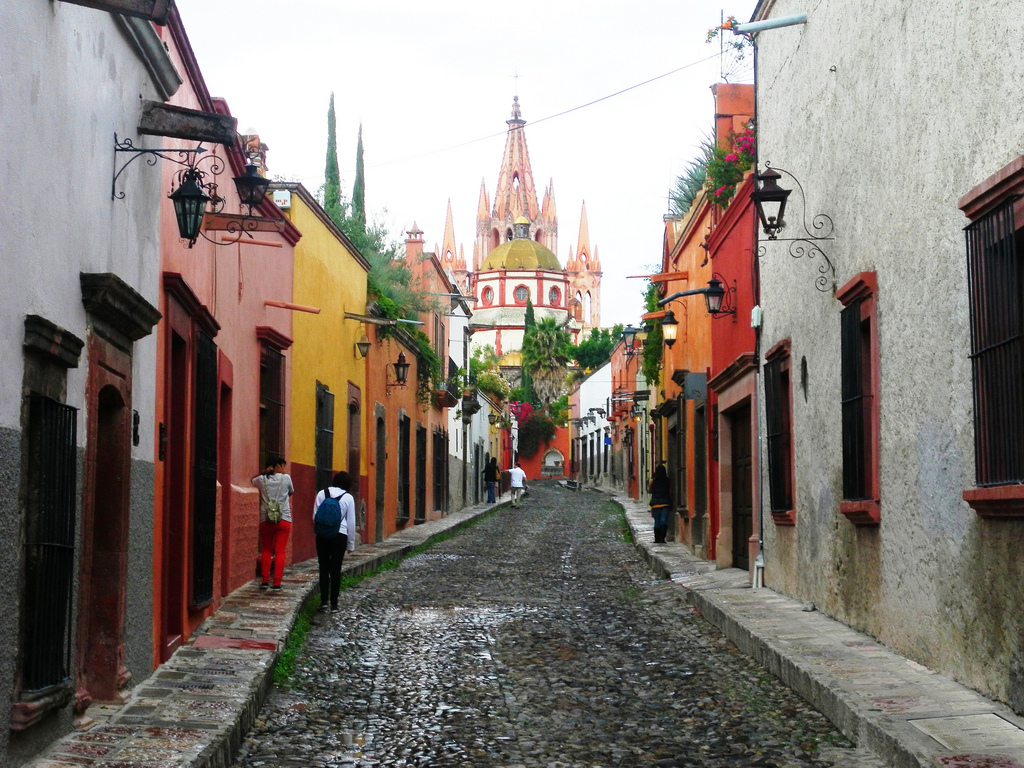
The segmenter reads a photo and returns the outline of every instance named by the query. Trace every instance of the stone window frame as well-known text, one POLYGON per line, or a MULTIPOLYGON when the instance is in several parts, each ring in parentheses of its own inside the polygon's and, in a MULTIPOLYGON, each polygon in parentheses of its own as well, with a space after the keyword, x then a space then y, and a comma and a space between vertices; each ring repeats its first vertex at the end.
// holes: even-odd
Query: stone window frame
POLYGON ((549 289, 548 296, 548 303, 552 306, 560 306, 561 302, 561 293, 557 286, 553 286, 549 289))
MULTIPOLYGON (((969 239, 971 227, 988 217, 1003 211, 1012 218, 1012 224, 1016 237, 1011 239, 1015 252, 1019 279, 1022 271, 1021 259, 1024 255, 1019 245, 1024 237, 1024 155, 1021 155, 980 183, 959 199, 958 206, 971 223, 965 229, 969 239)), ((1024 518, 1024 484, 1012 482, 985 484, 980 484, 976 473, 975 487, 965 489, 961 496, 981 518, 1024 518)), ((972 423, 975 433, 975 458, 977 466, 978 439, 980 428, 976 395, 972 423)), ((968 298, 971 306, 969 312, 973 315, 975 299, 974 291, 970 289, 968 298)), ((972 370, 972 388, 976 386, 976 371, 972 370)), ((970 272, 970 256, 968 252, 968 267, 970 272)))
POLYGON ((530 297, 530 288, 524 284, 518 284, 513 291, 513 297, 514 301, 517 306, 525 306, 530 297), (520 299, 519 294, 521 288, 526 294, 525 298, 520 299))
POLYGON ((841 499, 839 510, 854 525, 878 525, 880 521, 880 411, 879 405, 880 379, 879 356, 879 334, 877 316, 877 277, 875 271, 866 271, 856 275, 837 291, 836 297, 846 308, 859 300, 861 328, 867 327, 867 354, 860 360, 870 366, 865 383, 867 390, 860 395, 867 403, 866 426, 869 431, 864 440, 864 467, 865 499, 841 499))
POLYGON ((778 365, 780 373, 779 401, 781 426, 782 430, 780 435, 786 438, 782 467, 775 466, 772 461, 771 439, 772 435, 766 430, 768 446, 769 504, 773 521, 778 526, 792 526, 796 524, 796 490, 793 439, 793 411, 791 363, 791 339, 786 338, 772 347, 765 355, 765 404, 766 414, 773 405, 768 395, 768 366, 778 365), (774 482, 783 482, 786 493, 785 503, 776 508, 777 500, 771 492, 774 482), (776 477, 776 472, 782 476, 776 477))
POLYGON ((494 289, 490 286, 485 286, 481 296, 482 302, 485 306, 490 306, 494 301, 494 289))
MULTIPOLYGON (((41 316, 30 315, 25 318, 25 333, 23 345, 25 361, 22 412, 22 465, 18 505, 23 515, 28 513, 28 498, 35 481, 30 470, 29 443, 32 427, 29 414, 29 401, 34 394, 67 405, 67 369, 78 367, 85 344, 82 339, 41 316)), ((22 665, 25 661, 25 648, 28 619, 22 616, 10 720, 11 731, 24 731, 41 721, 48 714, 67 705, 74 696, 74 660, 72 645, 74 641, 76 586, 72 583, 70 587, 72 596, 65 620, 66 626, 57 630, 66 642, 67 677, 35 692, 24 690, 22 665)), ((79 535, 80 500, 76 491, 75 538, 79 535)), ((23 580, 22 591, 26 595, 29 589, 23 580)), ((77 485, 77 476, 70 481, 77 485)), ((28 568, 27 559, 22 568, 28 568)), ((73 570, 72 579, 78 574, 73 570)))

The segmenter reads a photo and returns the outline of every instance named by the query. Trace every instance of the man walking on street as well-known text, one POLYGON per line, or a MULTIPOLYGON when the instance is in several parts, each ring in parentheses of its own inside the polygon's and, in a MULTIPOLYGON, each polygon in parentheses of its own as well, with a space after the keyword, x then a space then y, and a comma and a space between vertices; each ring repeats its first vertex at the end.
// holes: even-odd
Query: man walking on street
POLYGON ((509 470, 511 491, 511 497, 512 507, 518 507, 523 490, 525 486, 526 474, 517 460, 514 467, 509 470))

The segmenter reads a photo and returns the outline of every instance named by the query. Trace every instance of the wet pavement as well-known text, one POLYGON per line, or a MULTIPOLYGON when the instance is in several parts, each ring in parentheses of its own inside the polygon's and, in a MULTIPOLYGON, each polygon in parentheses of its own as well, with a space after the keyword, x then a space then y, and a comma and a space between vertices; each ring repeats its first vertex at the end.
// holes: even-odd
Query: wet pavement
POLYGON ((598 493, 574 494, 555 485, 534 484, 520 509, 505 508, 463 533, 343 593, 338 613, 318 614, 288 689, 274 690, 241 748, 237 766, 601 766, 831 766, 819 748, 851 747, 824 717, 741 653, 686 602, 684 591, 670 581, 657 579, 625 538, 621 508, 598 493))
POLYGON ((750 590, 749 573, 696 559, 681 544, 654 545, 649 510, 634 500, 589 489, 578 493, 539 484, 520 510, 478 505, 402 531, 380 543, 361 546, 344 560, 346 574, 365 573, 435 540, 434 548, 344 593, 344 612, 319 616, 292 686, 272 693, 272 672, 299 613, 318 599, 316 560, 289 566, 281 592, 260 592, 254 582, 235 590, 173 656, 133 688, 124 704, 93 704, 79 730, 59 740, 25 768, 226 768, 237 754, 239 766, 475 765, 484 766, 807 766, 832 764, 839 768, 1024 768, 1024 717, 882 646, 873 639, 769 589, 750 590), (809 702, 859 748, 852 749, 805 701, 809 702), (624 544, 621 508, 634 541, 624 544), (477 521, 448 542, 440 540, 477 521))

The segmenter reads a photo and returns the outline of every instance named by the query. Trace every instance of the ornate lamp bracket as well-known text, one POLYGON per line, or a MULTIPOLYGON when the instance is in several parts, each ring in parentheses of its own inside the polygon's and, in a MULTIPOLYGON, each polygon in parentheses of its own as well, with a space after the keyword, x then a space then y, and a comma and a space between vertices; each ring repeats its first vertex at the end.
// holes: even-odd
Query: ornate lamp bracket
MULTIPOLYGON (((202 207, 204 214, 220 215, 227 200, 218 194, 216 179, 226 169, 226 161, 200 144, 191 149, 151 149, 136 147, 130 137, 120 141, 116 132, 114 136, 115 166, 111 189, 112 199, 125 199, 125 192, 117 189, 117 181, 125 170, 139 158, 144 158, 148 166, 155 167, 160 159, 179 166, 172 183, 172 190, 179 189, 188 178, 192 181, 210 198, 202 207), (125 155, 128 159, 121 162, 119 158, 125 155)), ((239 237, 243 234, 252 239, 252 232, 259 231, 260 220, 252 215, 252 205, 248 214, 223 214, 220 228, 239 237)), ((222 242, 211 238, 200 228, 195 234, 217 246, 228 246, 236 243, 238 239, 222 242)), ((189 241, 190 249, 195 239, 189 241)))
POLYGON ((766 255, 766 247, 762 243, 773 241, 788 242, 790 257, 797 259, 805 258, 812 259, 819 257, 818 274, 815 280, 815 286, 820 292, 836 291, 836 271, 833 263, 822 246, 823 243, 834 241, 834 222, 827 214, 821 213, 815 214, 808 223, 806 209, 806 197, 801 183, 795 175, 784 169, 772 166, 766 162, 765 166, 792 179, 798 188, 801 202, 800 224, 804 233, 795 237, 778 237, 778 233, 784 226, 767 233, 767 238, 758 240, 757 254, 759 259, 766 255))

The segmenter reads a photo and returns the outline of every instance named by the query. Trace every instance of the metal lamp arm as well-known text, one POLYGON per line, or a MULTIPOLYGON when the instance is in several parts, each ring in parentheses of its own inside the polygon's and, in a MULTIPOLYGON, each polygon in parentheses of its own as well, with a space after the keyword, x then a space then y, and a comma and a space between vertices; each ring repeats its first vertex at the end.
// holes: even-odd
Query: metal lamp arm
POLYGON ((687 296, 707 293, 707 288, 701 288, 699 289, 695 289, 673 293, 667 297, 658 301, 658 306, 661 307, 676 299, 687 296))

